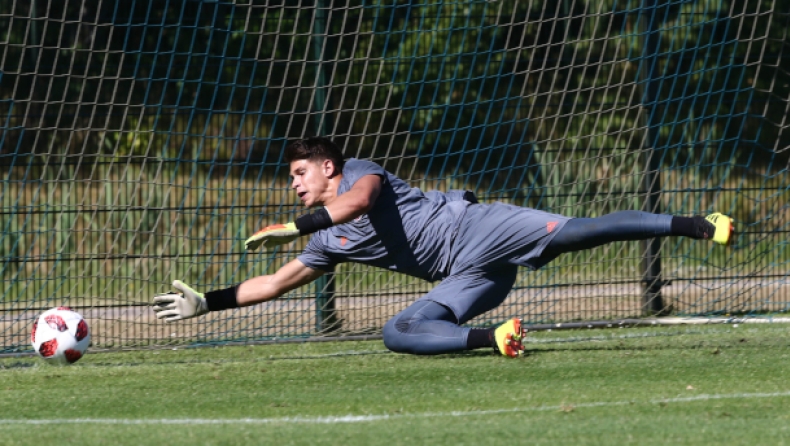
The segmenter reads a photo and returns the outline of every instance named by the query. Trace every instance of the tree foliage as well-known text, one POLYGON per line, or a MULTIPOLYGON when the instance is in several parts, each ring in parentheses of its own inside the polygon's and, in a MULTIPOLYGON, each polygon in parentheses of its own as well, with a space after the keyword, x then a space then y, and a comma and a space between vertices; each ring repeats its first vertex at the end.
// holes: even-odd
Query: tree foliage
POLYGON ((660 1, 656 7, 637 1, 520 1, 476 2, 341 1, 307 4, 290 0, 248 3, 171 0, 161 2, 53 1, 15 2, 12 13, 0 16, 0 41, 3 56, 0 83, 1 152, 6 163, 22 155, 81 155, 85 167, 91 158, 139 157, 192 160, 207 164, 219 160, 276 165, 285 140, 315 133, 331 134, 343 143, 348 154, 378 159, 415 176, 443 177, 461 172, 479 176, 498 170, 503 157, 529 167, 532 180, 540 180, 538 158, 565 156, 605 156, 613 151, 634 152, 648 148, 667 149, 664 165, 684 162, 681 153, 704 152, 743 164, 768 163, 789 144, 780 115, 788 102, 787 62, 782 59, 788 21, 786 0, 719 1, 709 0, 660 1), (644 45, 651 37, 657 41, 649 48, 644 45))

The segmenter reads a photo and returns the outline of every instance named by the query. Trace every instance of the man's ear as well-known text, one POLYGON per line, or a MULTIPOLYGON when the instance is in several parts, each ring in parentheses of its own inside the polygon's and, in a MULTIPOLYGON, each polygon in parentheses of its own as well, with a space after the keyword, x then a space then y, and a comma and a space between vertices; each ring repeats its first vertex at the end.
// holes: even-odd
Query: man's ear
POLYGON ((329 159, 323 160, 321 165, 322 169, 322 173, 328 178, 331 178, 337 175, 338 173, 333 161, 329 159))

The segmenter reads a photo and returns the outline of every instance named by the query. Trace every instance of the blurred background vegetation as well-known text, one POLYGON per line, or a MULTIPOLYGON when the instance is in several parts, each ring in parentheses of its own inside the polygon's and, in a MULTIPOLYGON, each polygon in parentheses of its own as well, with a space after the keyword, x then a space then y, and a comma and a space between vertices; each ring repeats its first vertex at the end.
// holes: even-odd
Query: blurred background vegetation
MULTIPOLYGON (((641 209, 688 215, 722 210, 739 218, 745 235, 736 254, 723 254, 682 242, 664 242, 665 277, 692 281, 706 277, 785 279, 787 267, 788 135, 786 115, 790 101, 790 64, 788 57, 789 0, 607 0, 410 2, 404 1, 129 1, 15 1, 0 13, 0 187, 3 300, 16 309, 46 305, 48 299, 140 305, 176 277, 212 289, 270 270, 299 251, 299 244, 270 255, 247 255, 240 250, 247 233, 261 225, 292 218, 299 209, 290 195, 281 152, 288 140, 318 134, 334 137, 349 156, 371 159, 418 187, 473 189, 483 201, 501 200, 574 216, 591 216, 622 209, 641 209)), ((536 274, 531 285, 641 280, 642 245, 626 244, 561 261, 557 270, 536 274)), ((377 289, 424 291, 427 287, 353 266, 337 277, 338 292, 352 294, 377 289)), ((767 299, 782 308, 790 299, 732 293, 742 308, 767 299)), ((708 302, 714 292, 704 286, 688 300, 708 302)), ((562 319, 561 315, 545 313, 535 319, 562 319)))

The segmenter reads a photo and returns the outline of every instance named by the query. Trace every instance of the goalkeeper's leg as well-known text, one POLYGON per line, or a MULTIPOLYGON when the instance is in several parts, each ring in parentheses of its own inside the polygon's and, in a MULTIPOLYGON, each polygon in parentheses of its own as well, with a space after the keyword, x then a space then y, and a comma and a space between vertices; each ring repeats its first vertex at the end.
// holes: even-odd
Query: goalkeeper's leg
POLYGON ((387 348, 395 352, 427 355, 453 352, 465 350, 469 328, 459 326, 453 313, 446 307, 438 303, 427 300, 419 300, 397 315, 385 324, 383 331, 384 342, 387 348))
POLYGON ((513 319, 496 328, 480 329, 459 326, 471 319, 496 307, 504 301, 515 282, 518 266, 506 264, 486 271, 474 269, 448 277, 435 287, 424 297, 417 301, 387 322, 383 328, 384 344, 394 352, 428 355, 454 352, 482 348, 488 348, 507 356, 517 356, 524 350, 520 340, 524 334, 521 329, 520 321, 513 319))
POLYGON ((576 218, 568 221, 562 229, 552 240, 541 255, 542 259, 552 259, 563 253, 588 249, 615 241, 640 240, 665 236, 685 236, 698 239, 710 239, 719 244, 730 244, 734 236, 734 227, 731 219, 721 214, 712 214, 707 217, 680 217, 636 211, 621 211, 594 218, 576 218))
POLYGON ((515 357, 522 355, 525 349, 521 342, 527 331, 522 328, 520 319, 511 319, 497 327, 488 329, 467 328, 458 325, 453 314, 447 307, 433 301, 419 300, 389 321, 383 329, 384 341, 388 349, 396 352, 423 355, 431 355, 483 348, 492 348, 496 352, 506 356, 515 357))

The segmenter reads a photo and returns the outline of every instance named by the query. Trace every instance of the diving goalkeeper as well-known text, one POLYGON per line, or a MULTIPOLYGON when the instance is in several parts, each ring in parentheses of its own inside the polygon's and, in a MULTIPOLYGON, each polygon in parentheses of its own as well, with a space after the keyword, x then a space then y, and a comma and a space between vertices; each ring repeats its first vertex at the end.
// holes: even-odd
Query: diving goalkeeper
POLYGON ((302 236, 312 235, 304 251, 273 274, 255 277, 232 287, 202 293, 177 280, 172 285, 180 292, 160 294, 153 298, 157 318, 170 322, 196 317, 206 313, 266 302, 311 282, 343 262, 355 262, 379 267, 440 283, 386 323, 383 329, 384 344, 392 351, 415 354, 436 354, 491 347, 498 353, 515 358, 525 350, 521 340, 526 333, 517 317, 491 329, 462 327, 465 322, 500 305, 513 287, 519 266, 537 270, 563 253, 592 248, 610 242, 668 236, 684 236, 725 245, 733 238, 734 227, 730 218, 718 213, 703 217, 682 217, 624 210, 596 218, 574 218, 501 203, 479 204, 472 193, 460 191, 423 193, 372 162, 345 158, 331 139, 309 138, 290 143, 285 150, 293 189, 306 207, 318 209, 291 222, 264 227, 244 243, 249 250, 286 244, 302 236))

